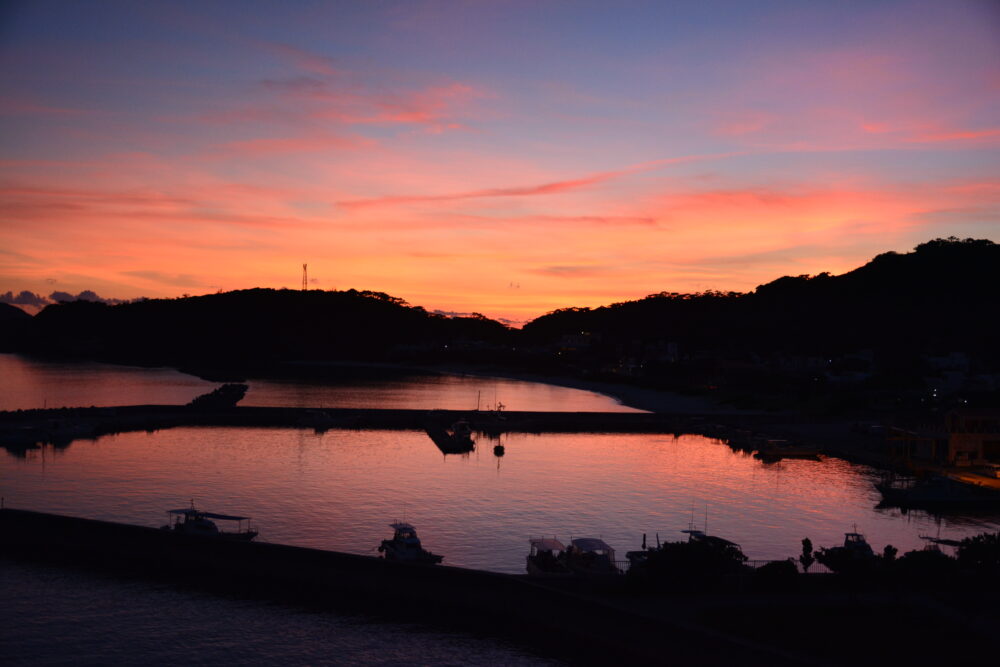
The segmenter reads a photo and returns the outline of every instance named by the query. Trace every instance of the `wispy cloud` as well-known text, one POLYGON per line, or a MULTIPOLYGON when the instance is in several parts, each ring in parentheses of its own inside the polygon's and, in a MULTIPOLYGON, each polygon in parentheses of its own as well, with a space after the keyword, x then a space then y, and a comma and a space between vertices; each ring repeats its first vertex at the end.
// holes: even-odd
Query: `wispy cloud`
MULTIPOLYGON (((428 131, 437 132, 465 127, 460 119, 468 114, 467 104, 474 100, 493 96, 479 86, 459 81, 437 80, 422 84, 408 83, 396 77, 381 77, 394 81, 389 85, 376 86, 369 82, 372 77, 335 65, 332 58, 286 44, 262 43, 259 47, 295 68, 298 73, 285 77, 271 77, 260 80, 259 88, 274 97, 268 102, 284 106, 284 116, 352 125, 423 125, 428 131)), ((269 109, 252 108, 208 115, 211 120, 225 119, 236 122, 267 117, 274 119, 280 116, 269 109)))
POLYGON ((157 271, 147 270, 136 270, 132 271, 125 271, 121 274, 128 276, 176 287, 205 287, 204 281, 190 274, 170 274, 157 271))
POLYGON ((97 112, 91 110, 50 105, 28 99, 4 97, 0 99, 0 115, 9 116, 35 116, 40 115, 63 116, 77 116, 90 115, 97 112))
POLYGON ((599 172, 571 179, 551 181, 532 185, 500 187, 434 195, 391 195, 366 199, 337 201, 338 206, 348 209, 356 209, 368 207, 455 201, 475 199, 511 197, 524 197, 559 194, 588 189, 633 174, 649 171, 670 165, 728 157, 744 154, 744 152, 729 152, 723 153, 684 156, 654 160, 632 165, 619 170, 599 172))
POLYGON ((227 142, 216 147, 215 155, 222 157, 256 157, 280 154, 316 153, 334 150, 352 150, 375 145, 375 141, 355 136, 340 136, 324 132, 313 135, 303 135, 287 137, 259 138, 227 142))
POLYGON ((553 265, 528 269, 529 273, 554 277, 576 279, 574 278, 603 276, 613 271, 610 267, 595 265, 553 265))
POLYGON ((579 178, 531 185, 495 188, 437 195, 398 195, 367 199, 337 202, 339 206, 350 209, 354 209, 375 206, 451 201, 474 199, 504 197, 519 197, 557 194, 587 188, 617 178, 627 172, 604 172, 579 178))
POLYGON ((336 67, 332 58, 288 44, 275 42, 257 42, 258 47, 262 50, 285 61, 291 62, 300 70, 326 76, 332 76, 340 74, 340 70, 336 67))
POLYGON ((993 129, 970 130, 956 130, 934 131, 918 134, 907 138, 906 141, 918 143, 960 142, 967 143, 988 140, 992 143, 1000 139, 1000 128, 991 128, 993 129))

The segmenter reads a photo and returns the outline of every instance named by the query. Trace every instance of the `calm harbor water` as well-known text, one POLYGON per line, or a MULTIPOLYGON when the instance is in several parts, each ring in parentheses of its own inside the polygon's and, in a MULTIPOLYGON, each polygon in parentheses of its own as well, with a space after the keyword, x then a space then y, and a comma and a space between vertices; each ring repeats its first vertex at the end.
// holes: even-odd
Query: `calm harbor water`
MULTIPOLYGON (((818 546, 837 545, 855 524, 879 550, 888 542, 903 551, 921 546, 920 534, 938 534, 938 522, 925 514, 878 510, 873 470, 834 459, 819 462, 798 460, 766 465, 715 440, 696 435, 592 434, 511 435, 504 438, 505 456, 496 458, 491 441, 483 440, 471 454, 443 456, 423 432, 332 430, 322 434, 296 429, 179 428, 150 433, 128 433, 75 442, 62 451, 47 447, 20 459, 8 454, 0 471, 0 486, 10 506, 154 526, 165 523, 167 509, 186 506, 192 498, 200 508, 254 516, 263 540, 373 555, 393 519, 407 519, 416 525, 428 549, 445 555, 447 564, 514 573, 523 571, 528 536, 601 536, 621 554, 639 546, 644 531, 651 539, 677 540, 692 519, 701 526, 707 517, 710 532, 740 543, 751 559, 774 559, 797 555, 803 536, 818 546)), ((941 522, 941 536, 959 537, 997 528, 990 519, 952 519, 941 522)))
POLYGON ((554 664, 498 641, 456 633, 447 633, 420 626, 377 622, 363 616, 311 612, 292 607, 224 597, 164 585, 0 560, 0 590, 4 591, 0 611, 0 661, 7 667, 29 667, 71 665, 392 665, 415 664, 454 665, 537 665, 554 664))
MULTIPOLYGON (((638 412, 611 397, 584 390, 510 379, 463 375, 417 374, 391 378, 352 378, 349 383, 291 382, 257 379, 248 380, 249 390, 241 405, 253 406, 424 409, 475 409, 478 402, 484 410, 500 402, 509 410, 619 412, 638 412)), ((11 354, 0 354, 0 410, 150 404, 182 404, 220 385, 170 369, 132 367, 90 362, 76 363, 44 361, 11 354)))
MULTIPOLYGON (((690 522, 741 544, 750 559, 776 559, 797 555, 803 536, 818 546, 837 545, 855 525, 879 551, 889 542, 903 551, 923 546, 920 534, 959 538, 1000 527, 997 516, 955 516, 939 519, 923 513, 877 509, 876 470, 833 459, 764 464, 712 439, 694 435, 518 434, 504 436, 505 456, 495 457, 492 442, 482 438, 472 454, 443 456, 423 432, 214 428, 179 428, 150 433, 127 433, 17 454, 0 451, 0 492, 8 506, 153 526, 164 524, 166 509, 185 506, 193 499, 202 509, 252 515, 263 540, 373 555, 395 518, 414 522, 428 548, 445 556, 445 564, 522 573, 529 536, 602 537, 623 556, 647 534, 650 542, 679 539, 690 522)), ((330 614, 310 615, 284 607, 221 599, 144 584, 0 562, 0 585, 12 602, 0 606, 0 652, 10 664, 64 664, 83 654, 94 664, 173 660, 205 664, 275 662, 399 663, 411 653, 395 651, 398 641, 432 664, 531 664, 538 660, 498 643, 330 614), (50 641, 53 627, 60 627, 60 641, 50 641)), ((516 410, 624 410, 614 399, 589 392, 524 382, 452 376, 432 376, 331 385, 252 381, 247 403, 259 405, 473 408, 478 393, 484 406, 497 400, 516 410)), ((216 385, 170 370, 44 363, 0 354, 0 409, 66 405, 110 405, 134 403, 183 403, 216 385)))

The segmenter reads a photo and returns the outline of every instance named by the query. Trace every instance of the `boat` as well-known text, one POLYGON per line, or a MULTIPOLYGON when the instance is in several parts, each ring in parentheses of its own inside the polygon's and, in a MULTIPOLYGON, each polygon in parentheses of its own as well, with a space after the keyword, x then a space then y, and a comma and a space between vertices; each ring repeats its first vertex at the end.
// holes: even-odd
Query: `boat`
POLYGON ((874 557, 874 551, 867 542, 863 534, 856 532, 849 532, 845 534, 844 544, 842 548, 856 558, 865 558, 874 557))
POLYGON ((437 564, 443 560, 443 556, 434 554, 422 548, 421 542, 414 528, 411 524, 403 522, 396 522, 389 524, 394 530, 393 538, 382 541, 377 550, 383 554, 385 559, 402 562, 420 564, 437 564))
POLYGON ((647 546, 647 537, 644 532, 640 550, 635 550, 626 552, 626 558, 629 563, 629 570, 645 566, 648 561, 650 554, 654 552, 661 550, 658 533, 656 537, 657 543, 656 548, 647 546))
POLYGON ((233 407, 243 399, 249 388, 248 384, 238 383, 226 383, 210 392, 199 396, 188 403, 188 407, 195 409, 208 411, 229 409, 233 407))
POLYGON ((237 541, 251 541, 258 535, 258 531, 251 529, 249 517, 206 512, 196 509, 193 505, 189 508, 168 510, 168 524, 161 527, 162 529, 181 535, 222 539, 237 541), (222 530, 217 526, 216 521, 236 521, 236 530, 222 530), (244 528, 243 521, 248 522, 244 528))
POLYGON ((532 575, 566 575, 572 573, 566 562, 566 546, 556 538, 529 538, 530 550, 526 560, 526 568, 528 573, 532 575))
POLYGON ((564 553, 566 563, 570 571, 577 575, 588 576, 596 576, 622 573, 615 563, 615 551, 600 538, 574 538, 564 553))
POLYGON ((863 571, 876 563, 877 559, 876 555, 862 533, 858 533, 855 527, 855 531, 845 533, 843 546, 818 549, 815 554, 817 561, 834 572, 854 572, 863 571))
POLYGON ((443 453, 447 454, 471 452, 474 448, 475 443, 472 437, 472 430, 468 421, 460 420, 455 422, 447 429, 435 424, 428 424, 425 429, 428 435, 443 453))
POLYGON ((699 542, 713 547, 720 548, 734 547, 738 549, 741 547, 736 543, 714 535, 708 535, 703 531, 692 527, 681 531, 689 536, 688 542, 699 542))

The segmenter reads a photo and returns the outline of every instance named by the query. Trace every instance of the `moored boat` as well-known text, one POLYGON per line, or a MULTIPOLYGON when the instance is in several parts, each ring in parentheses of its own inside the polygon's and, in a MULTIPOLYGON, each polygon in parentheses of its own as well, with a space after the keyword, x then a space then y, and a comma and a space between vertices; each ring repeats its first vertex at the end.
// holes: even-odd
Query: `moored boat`
POLYGON ((425 428, 428 435, 444 454, 465 453, 472 451, 475 445, 472 435, 471 425, 464 420, 455 421, 449 428, 444 428, 438 424, 429 423, 425 428))
POLYGON ((162 526, 163 530, 171 531, 176 534, 239 541, 251 541, 258 535, 258 531, 252 529, 249 517, 206 512, 196 509, 193 505, 189 508, 168 510, 169 524, 162 526), (223 521, 236 522, 236 530, 221 530, 215 521, 223 521))
POLYGON ((574 538, 564 553, 566 562, 570 571, 576 574, 586 576, 597 576, 622 573, 615 563, 615 552, 609 545, 599 538, 574 538))
POLYGON ((824 548, 817 550, 815 555, 817 561, 832 571, 840 573, 848 573, 865 571, 871 568, 877 561, 877 557, 873 549, 866 540, 865 536, 856 530, 845 533, 843 545, 838 547, 824 548))
POLYGON ((530 550, 526 560, 526 568, 529 574, 536 575, 563 575, 571 573, 566 561, 566 546, 556 538, 532 538, 529 540, 530 550))
POLYGON ((437 564, 443 560, 443 556, 434 554, 424 549, 414 527, 408 523, 402 522, 395 522, 389 525, 393 528, 394 532, 392 539, 383 540, 378 550, 388 560, 419 564, 437 564))

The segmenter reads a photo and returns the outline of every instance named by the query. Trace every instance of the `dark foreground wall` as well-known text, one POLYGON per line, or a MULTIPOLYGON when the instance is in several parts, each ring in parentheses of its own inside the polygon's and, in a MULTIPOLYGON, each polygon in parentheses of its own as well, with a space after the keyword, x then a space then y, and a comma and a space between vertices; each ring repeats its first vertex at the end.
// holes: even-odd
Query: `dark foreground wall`
POLYGON ((721 664, 738 658, 742 664, 785 664, 782 658, 760 648, 712 634, 701 628, 681 627, 657 615, 630 609, 626 599, 612 591, 558 590, 527 578, 452 567, 406 565, 366 556, 263 543, 242 543, 184 537, 157 529, 11 509, 0 509, 0 552, 1 556, 55 562, 156 578, 253 597, 299 602, 326 608, 359 608, 394 618, 439 623, 482 634, 498 635, 577 662, 663 660, 668 653, 671 660, 682 660, 687 664, 721 664))

